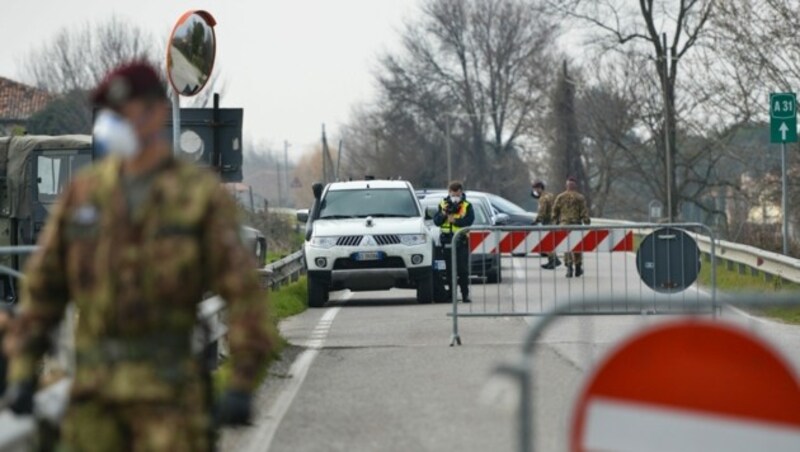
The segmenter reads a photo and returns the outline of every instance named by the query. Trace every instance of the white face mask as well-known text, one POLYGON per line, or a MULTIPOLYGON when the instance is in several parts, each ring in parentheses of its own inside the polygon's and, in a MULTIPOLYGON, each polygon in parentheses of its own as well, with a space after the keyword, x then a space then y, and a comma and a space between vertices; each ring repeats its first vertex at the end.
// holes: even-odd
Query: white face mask
POLYGON ((450 201, 456 204, 460 202, 461 201, 461 197, 459 196, 450 195, 450 201))
POLYGON ((116 155, 126 158, 132 158, 140 151, 140 144, 134 128, 128 121, 112 110, 105 109, 100 111, 95 121, 93 132, 93 137, 95 148, 99 156, 110 155, 116 155))

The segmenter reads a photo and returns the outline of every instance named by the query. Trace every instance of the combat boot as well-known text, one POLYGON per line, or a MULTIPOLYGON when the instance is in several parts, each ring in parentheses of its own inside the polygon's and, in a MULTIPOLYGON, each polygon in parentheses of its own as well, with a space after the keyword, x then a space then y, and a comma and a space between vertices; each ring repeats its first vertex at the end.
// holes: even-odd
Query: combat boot
POLYGON ((575 269, 575 275, 576 277, 580 277, 584 274, 582 264, 576 264, 575 269))
POLYGON ((567 268, 566 277, 568 278, 572 278, 573 276, 573 268, 572 264, 567 264, 567 268))
POLYGON ((542 265, 542 268, 550 270, 555 268, 561 265, 561 261, 556 257, 550 256, 547 263, 542 265))

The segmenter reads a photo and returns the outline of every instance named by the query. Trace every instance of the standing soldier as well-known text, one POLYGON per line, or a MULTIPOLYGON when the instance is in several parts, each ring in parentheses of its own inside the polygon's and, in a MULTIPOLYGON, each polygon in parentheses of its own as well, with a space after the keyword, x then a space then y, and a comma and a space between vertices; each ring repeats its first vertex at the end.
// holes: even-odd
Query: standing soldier
POLYGON ((174 158, 163 129, 170 110, 164 86, 153 67, 137 62, 112 71, 92 94, 95 105, 101 109, 95 129, 95 145, 107 152, 104 159, 80 175, 69 186, 48 221, 39 241, 40 248, 28 262, 19 315, 12 325, 4 344, 10 355, 10 386, 6 400, 16 413, 31 413, 37 362, 47 347, 48 335, 59 324, 69 300, 75 303, 80 314, 75 335, 76 368, 68 411, 61 432, 66 450, 95 451, 206 451, 214 448, 207 373, 190 348, 198 301, 211 291, 228 301, 228 338, 232 356, 232 378, 214 414, 219 425, 248 424, 251 413, 251 395, 258 377, 276 343, 275 331, 270 328, 264 291, 260 289, 253 259, 240 241, 235 204, 213 174, 174 158))
POLYGON ((456 263, 458 284, 460 288, 463 302, 470 303, 469 292, 469 246, 468 235, 461 235, 457 243, 453 243, 454 236, 458 230, 472 225, 475 217, 472 205, 466 199, 461 181, 452 181, 448 188, 448 196, 443 199, 433 219, 435 225, 441 228, 440 242, 445 249, 447 284, 450 288, 451 292, 455 290, 452 286, 452 252, 450 247, 456 246, 456 263))
MULTIPOLYGON (((577 190, 577 180, 573 177, 568 177, 566 184, 566 190, 557 196, 554 202, 552 212, 553 220, 555 224, 564 225, 578 225, 582 224, 589 225, 591 221, 589 215, 588 209, 585 198, 577 190)), ((565 255, 565 261, 567 268, 566 278, 573 278, 573 264, 574 266, 574 276, 579 277, 583 275, 582 254, 578 253, 567 252, 565 255)))
MULTIPOLYGON (((532 186, 531 196, 538 200, 538 211, 534 224, 548 225, 552 224, 552 210, 555 197, 552 193, 548 192, 543 181, 536 181, 532 186)), ((545 269, 554 269, 562 264, 556 253, 547 253, 548 262, 541 267, 545 269)))

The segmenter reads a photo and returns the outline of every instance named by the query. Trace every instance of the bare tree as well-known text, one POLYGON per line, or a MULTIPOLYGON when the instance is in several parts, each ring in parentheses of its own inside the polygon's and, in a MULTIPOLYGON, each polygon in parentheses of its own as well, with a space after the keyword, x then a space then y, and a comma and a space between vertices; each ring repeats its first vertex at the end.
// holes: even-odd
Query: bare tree
POLYGON ((719 4, 712 20, 715 43, 718 47, 717 56, 729 61, 737 69, 736 74, 756 74, 760 76, 762 85, 765 81, 776 89, 789 90, 800 81, 800 43, 797 39, 797 31, 800 27, 800 3, 790 0, 728 0, 719 4))
POLYGON ((578 114, 576 106, 576 94, 577 76, 568 72, 567 62, 564 61, 553 90, 552 99, 552 106, 548 119, 545 123, 550 131, 550 170, 551 181, 556 183, 556 187, 560 187, 568 177, 576 177, 580 190, 584 192, 591 207, 591 194, 588 189, 589 181, 586 175, 581 146, 581 134, 578 128, 578 114))
POLYGON ((630 209, 630 203, 623 201, 631 199, 630 195, 637 190, 625 188, 635 179, 636 170, 631 163, 636 160, 629 157, 636 155, 642 144, 635 131, 638 120, 637 102, 631 88, 631 84, 635 83, 634 78, 624 71, 622 76, 616 71, 601 67, 594 67, 589 70, 593 75, 593 83, 580 93, 577 111, 581 129, 583 155, 589 186, 588 192, 592 194, 592 211, 594 215, 603 216, 610 214, 620 214, 630 209))
MULTIPOLYGON (((615 0, 573 0, 549 2, 553 8, 596 31, 600 43, 606 50, 632 45, 645 52, 649 49, 654 74, 662 94, 663 119, 660 132, 668 158, 674 163, 677 157, 678 117, 676 109, 676 85, 682 59, 697 45, 705 30, 715 4, 715 0, 638 0, 638 12, 627 2, 615 0)), ((676 164, 670 169, 670 186, 665 191, 678 197, 676 164)), ((677 216, 680 199, 672 201, 671 216, 677 216)))
MULTIPOLYGON (((32 50, 23 61, 21 67, 22 77, 39 87, 59 96, 45 110, 35 117, 29 126, 29 131, 33 133, 61 134, 70 133, 90 133, 92 120, 91 106, 88 101, 88 92, 96 86, 109 71, 123 63, 139 60, 149 62, 161 72, 165 81, 164 64, 167 38, 157 39, 142 28, 115 15, 106 20, 96 23, 86 23, 79 27, 65 27, 58 32, 53 39, 32 50)), ((216 70, 212 75, 205 90, 198 95, 184 100, 184 106, 199 107, 211 107, 214 91, 224 93, 225 87, 216 70)))
MULTIPOLYGON (((431 163, 433 154, 442 154, 445 147, 445 132, 449 125, 454 159, 454 174, 469 179, 473 186, 494 185, 508 158, 515 158, 519 167, 518 153, 522 148, 525 136, 532 132, 533 117, 542 113, 545 107, 547 78, 556 28, 533 2, 520 0, 428 0, 423 5, 421 18, 407 25, 403 33, 403 52, 385 55, 381 60, 378 78, 381 91, 380 111, 373 123, 381 128, 379 135, 385 140, 383 149, 399 151, 403 162, 418 161, 431 163)), ((441 185, 443 168, 439 166, 437 180, 441 185)))
POLYGON ((52 40, 31 52, 23 62, 22 74, 25 79, 30 80, 39 87, 54 93, 64 93, 78 90, 85 91, 95 87, 106 73, 121 63, 136 60, 160 61, 153 53, 156 47, 152 36, 141 28, 121 18, 114 16, 107 20, 95 24, 87 23, 78 28, 66 27, 59 31, 52 40))

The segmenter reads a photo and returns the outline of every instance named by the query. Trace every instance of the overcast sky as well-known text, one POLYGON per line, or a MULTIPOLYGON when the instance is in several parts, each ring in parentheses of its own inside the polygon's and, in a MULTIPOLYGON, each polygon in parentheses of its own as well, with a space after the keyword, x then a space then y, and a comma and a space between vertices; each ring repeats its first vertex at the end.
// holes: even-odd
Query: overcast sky
POLYGON ((319 142, 321 123, 327 123, 329 133, 335 133, 338 125, 346 121, 353 103, 370 99, 375 90, 372 74, 379 53, 398 46, 398 32, 405 17, 416 14, 418 0, 84 0, 1 0, 0 11, 0 76, 20 79, 19 65, 25 54, 55 34, 59 28, 104 20, 114 14, 143 27, 157 36, 166 36, 181 13, 189 9, 207 9, 217 20, 217 68, 226 84, 222 107, 241 107, 245 109, 244 136, 280 149, 285 138, 291 143, 290 153, 295 155, 319 142))

